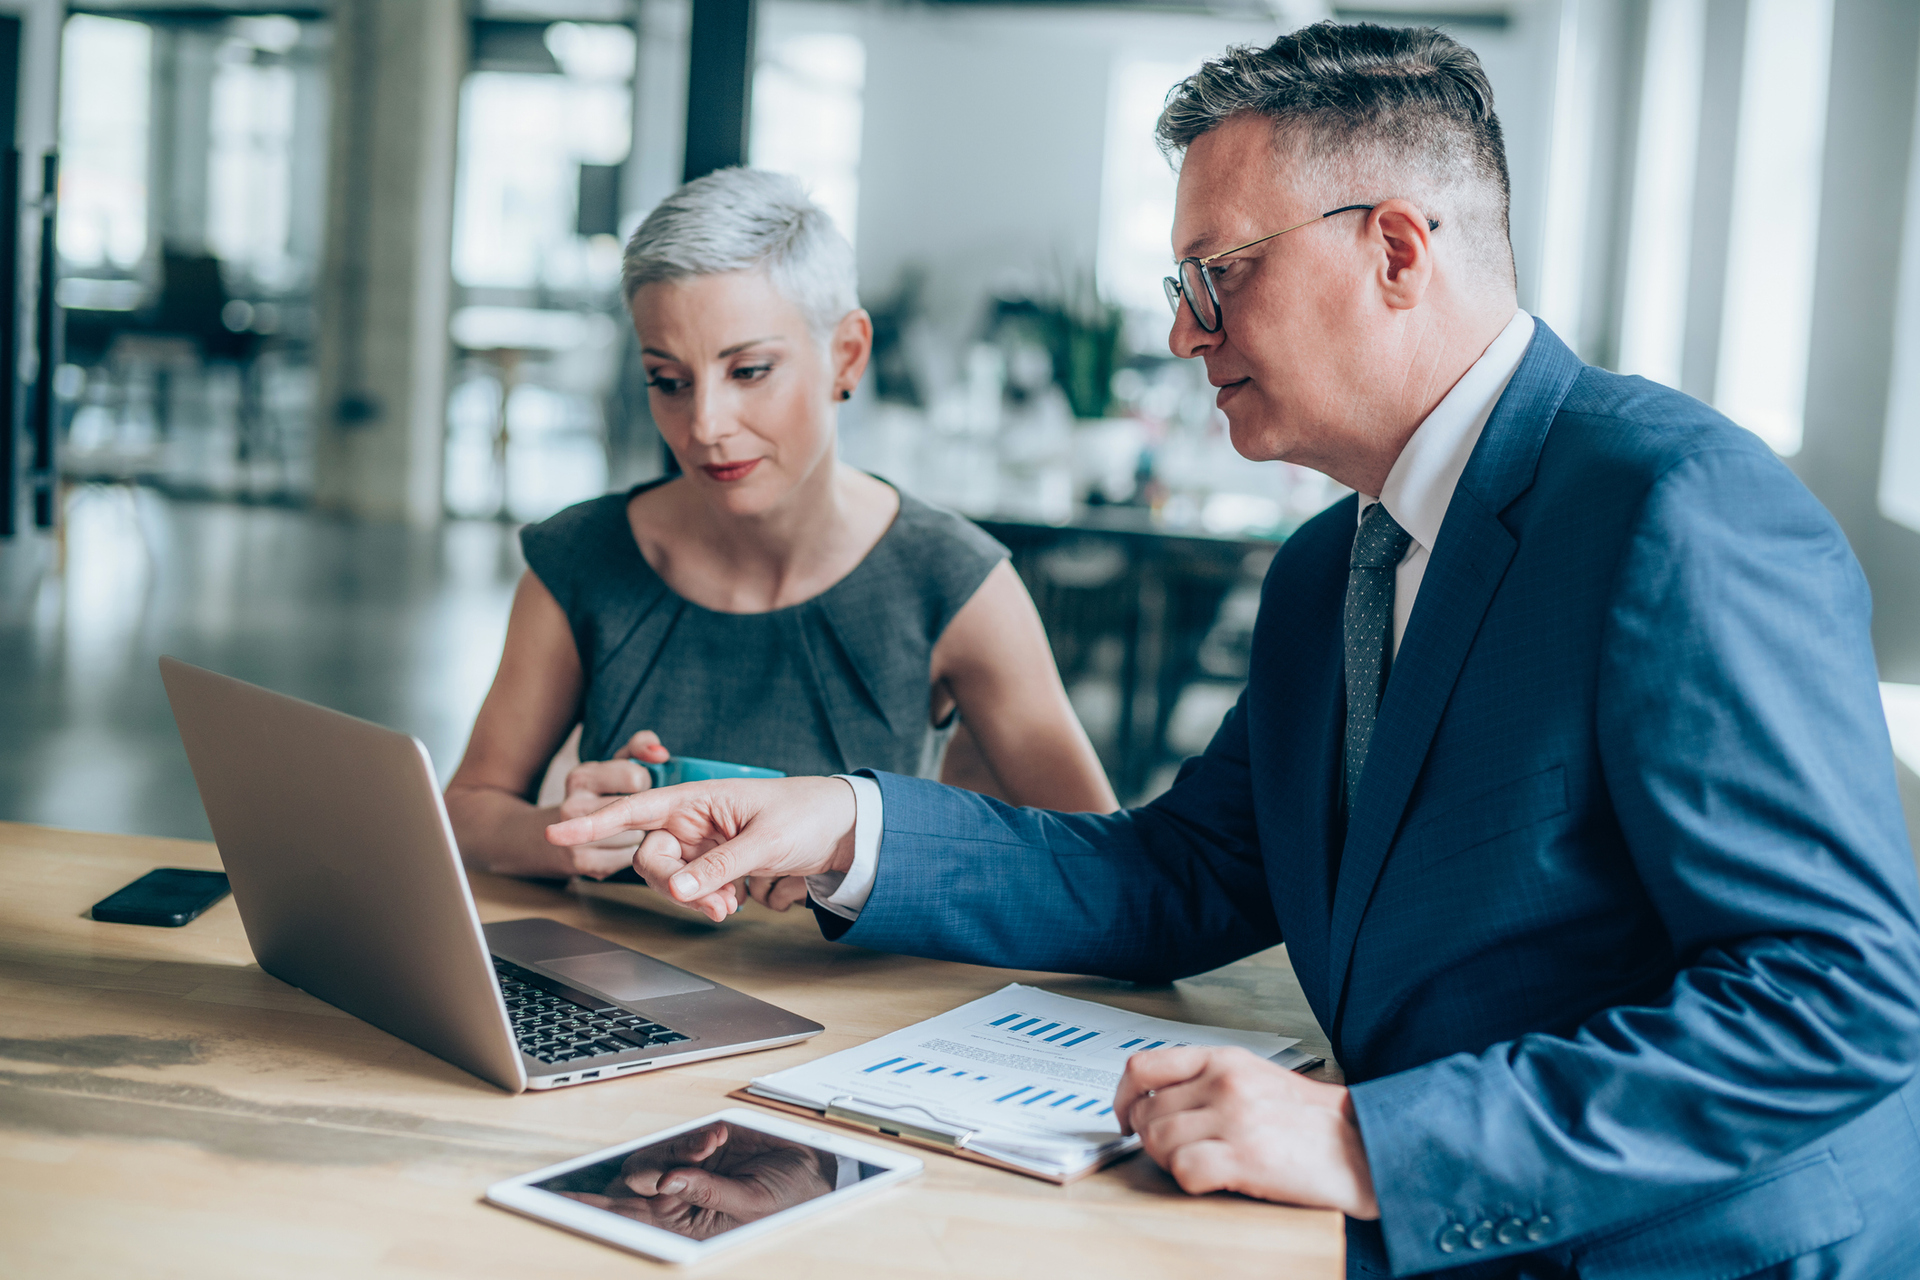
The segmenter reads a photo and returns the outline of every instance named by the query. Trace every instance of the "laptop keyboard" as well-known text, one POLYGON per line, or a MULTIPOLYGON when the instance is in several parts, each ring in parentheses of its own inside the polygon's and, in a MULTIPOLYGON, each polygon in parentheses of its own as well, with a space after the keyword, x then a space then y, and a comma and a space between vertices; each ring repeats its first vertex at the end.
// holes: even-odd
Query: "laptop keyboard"
POLYGON ((523 1052, 545 1064, 566 1064, 643 1049, 655 1049, 686 1040, 687 1036, 626 1010, 613 1006, 590 1008, 551 991, 542 977, 496 957, 492 958, 518 1043, 523 1052))

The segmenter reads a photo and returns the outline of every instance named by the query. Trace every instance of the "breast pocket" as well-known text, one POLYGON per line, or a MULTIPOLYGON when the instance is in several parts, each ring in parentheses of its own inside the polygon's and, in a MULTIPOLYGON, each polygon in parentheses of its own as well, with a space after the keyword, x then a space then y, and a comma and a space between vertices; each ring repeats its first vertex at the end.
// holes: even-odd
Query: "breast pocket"
POLYGON ((1568 806, 1564 765, 1555 765, 1547 769, 1497 785, 1452 804, 1434 816, 1420 820, 1402 836, 1401 845, 1415 853, 1421 866, 1434 866, 1519 831, 1550 820, 1567 812, 1568 806))

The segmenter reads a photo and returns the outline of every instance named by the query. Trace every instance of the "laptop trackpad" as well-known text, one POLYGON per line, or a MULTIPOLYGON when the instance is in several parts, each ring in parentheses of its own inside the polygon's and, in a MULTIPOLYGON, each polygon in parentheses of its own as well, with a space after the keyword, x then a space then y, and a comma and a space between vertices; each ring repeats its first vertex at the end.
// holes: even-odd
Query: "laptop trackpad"
POLYGON ((619 1001, 634 1002, 713 989, 714 984, 659 961, 633 951, 620 950, 539 962, 540 966, 567 980, 619 1001))

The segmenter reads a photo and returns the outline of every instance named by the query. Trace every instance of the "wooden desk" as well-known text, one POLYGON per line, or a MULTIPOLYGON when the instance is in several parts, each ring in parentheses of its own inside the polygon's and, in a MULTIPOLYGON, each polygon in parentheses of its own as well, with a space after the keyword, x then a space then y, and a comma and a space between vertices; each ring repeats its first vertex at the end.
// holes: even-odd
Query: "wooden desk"
MULTIPOLYGON (((1327 1051, 1280 951, 1168 988, 996 970, 876 954, 825 942, 805 911, 779 916, 752 906, 721 929, 575 898, 550 887, 479 876, 474 888, 484 920, 549 915, 747 990, 827 1024, 826 1033, 799 1046, 673 1068, 606 1083, 514 1097, 264 974, 253 962, 231 899, 179 931, 92 922, 89 905, 155 866, 219 867, 213 845, 0 824, 0 1271, 10 1276, 564 1277, 579 1280, 671 1270, 478 1203, 490 1182, 730 1105, 723 1095, 749 1078, 859 1043, 1019 980, 1161 1016, 1283 1031, 1327 1051)), ((1188 1197, 1141 1155, 1066 1188, 926 1152, 926 1175, 872 1203, 790 1229, 701 1268, 702 1276, 885 1277, 1334 1277, 1344 1272, 1340 1216, 1226 1196, 1188 1197)))

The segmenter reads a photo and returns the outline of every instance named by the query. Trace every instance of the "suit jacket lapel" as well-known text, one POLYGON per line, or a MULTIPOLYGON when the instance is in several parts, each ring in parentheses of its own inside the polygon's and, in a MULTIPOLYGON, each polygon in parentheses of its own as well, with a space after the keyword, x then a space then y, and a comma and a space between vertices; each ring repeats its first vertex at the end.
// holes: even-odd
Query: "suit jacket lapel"
POLYGON ((1329 868, 1333 848, 1343 709, 1341 616, 1357 500, 1349 496, 1292 536, 1272 572, 1285 590, 1265 593, 1253 643, 1255 658, 1249 686, 1249 733, 1263 832, 1276 833, 1265 844, 1272 869, 1269 886, 1293 967, 1317 1019, 1330 1027, 1333 1012, 1327 1004, 1328 925, 1333 894, 1329 868))
POLYGON ((1334 897, 1329 946, 1329 1003, 1337 1028, 1358 929, 1455 682, 1483 618, 1519 544, 1497 517, 1529 485, 1549 426, 1584 365, 1538 319, 1528 350, 1487 424, 1458 483, 1430 559, 1379 710, 1363 774, 1349 806, 1349 821, 1334 897))

